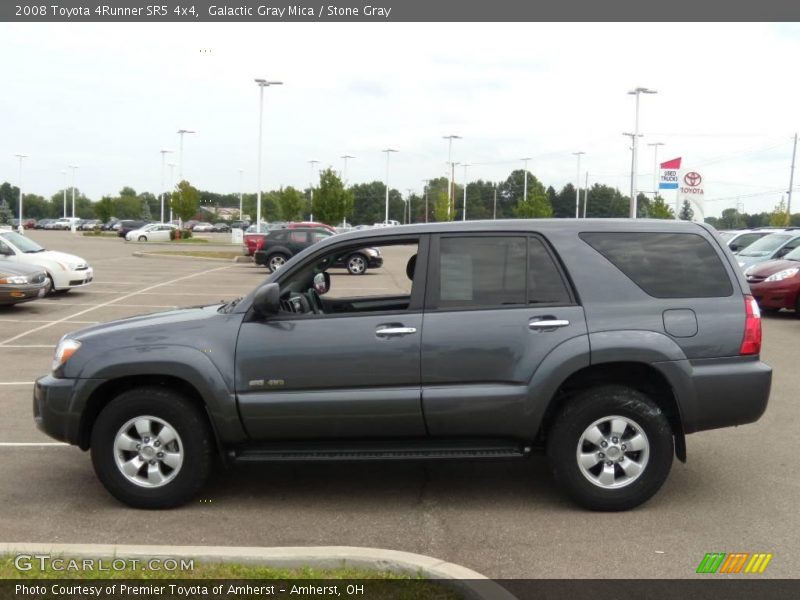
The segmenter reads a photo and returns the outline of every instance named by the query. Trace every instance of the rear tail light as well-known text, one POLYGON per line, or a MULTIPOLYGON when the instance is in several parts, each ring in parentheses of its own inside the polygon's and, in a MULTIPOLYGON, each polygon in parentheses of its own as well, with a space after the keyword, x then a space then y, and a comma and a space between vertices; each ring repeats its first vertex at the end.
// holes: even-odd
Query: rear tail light
POLYGON ((754 297, 750 295, 745 295, 745 301, 746 317, 744 335, 740 350, 740 355, 756 355, 760 353, 762 338, 762 332, 760 311, 757 303, 754 297))

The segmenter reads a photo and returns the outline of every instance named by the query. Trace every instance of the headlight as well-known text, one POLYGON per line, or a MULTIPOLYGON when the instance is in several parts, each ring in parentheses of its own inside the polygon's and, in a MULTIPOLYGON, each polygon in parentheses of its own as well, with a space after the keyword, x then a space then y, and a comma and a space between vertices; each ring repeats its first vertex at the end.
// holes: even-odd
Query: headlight
POLYGON ((0 277, 0 284, 24 284, 28 283, 27 277, 23 276, 7 276, 5 277, 0 277))
POLYGON ((81 343, 77 340, 66 338, 62 338, 56 349, 54 358, 52 364, 52 370, 54 372, 66 363, 80 347, 81 343))
POLYGON ((775 282, 790 278, 796 276, 800 272, 800 268, 790 268, 778 272, 771 275, 765 279, 765 282, 775 282))

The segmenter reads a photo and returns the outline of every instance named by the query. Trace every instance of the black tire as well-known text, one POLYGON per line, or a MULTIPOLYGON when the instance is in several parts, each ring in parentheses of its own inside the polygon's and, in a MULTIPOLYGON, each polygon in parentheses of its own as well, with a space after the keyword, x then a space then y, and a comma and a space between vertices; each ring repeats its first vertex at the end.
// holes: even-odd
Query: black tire
POLYGON ((53 278, 48 272, 47 277, 49 281, 48 291, 45 295, 53 295, 57 292, 56 291, 53 278))
POLYGON ((266 257, 265 261, 265 265, 270 273, 274 272, 289 260, 289 258, 287 255, 277 252, 279 253, 273 253, 266 257), (280 264, 276 263, 280 262, 280 264))
MULTIPOLYGON (((547 447, 548 460, 554 475, 575 502, 589 510, 610 511, 628 510, 645 502, 659 490, 668 476, 672 464, 674 452, 673 433, 668 420, 661 410, 646 394, 617 384, 583 390, 571 398, 558 415, 548 432, 547 447), (626 435, 631 438, 637 426, 649 445, 646 451, 620 455, 618 446, 613 455, 619 462, 631 458, 645 466, 628 484, 623 483, 618 487, 605 487, 590 480, 590 475, 578 464, 579 441, 595 422, 613 416, 622 417, 636 426, 625 429, 626 435)), ((627 475, 626 471, 612 461, 601 460, 592 469, 604 470, 607 464, 621 481, 627 475)), ((589 455, 595 451, 593 444, 587 442, 581 449, 589 455)), ((609 445, 606 456, 598 444, 596 456, 612 457, 609 445)), ((606 423, 602 422, 597 429, 604 428, 606 423)), ((625 440, 618 436, 620 446, 625 440)))
MULTIPOLYGON (((96 474, 108 491, 118 500, 135 508, 157 509, 174 507, 185 503, 194 497, 203 487, 209 475, 212 461, 212 437, 207 419, 201 410, 179 393, 160 387, 141 387, 122 393, 110 402, 100 413, 92 429, 91 442, 91 455, 96 474), (131 481, 117 465, 116 438, 122 427, 131 420, 145 416, 166 422, 176 432, 179 439, 171 449, 177 449, 182 455, 182 463, 170 480, 158 487, 143 487, 131 481)), ((125 457, 135 458, 138 454, 135 450, 125 457)))
POLYGON ((349 256, 348 256, 345 262, 346 268, 349 274, 354 275, 362 275, 367 272, 368 264, 368 258, 364 255, 359 253, 355 253, 349 256))
POLYGON ((147 241, 147 237, 143 235, 142 235, 138 237, 138 241, 141 242, 145 242, 147 241))

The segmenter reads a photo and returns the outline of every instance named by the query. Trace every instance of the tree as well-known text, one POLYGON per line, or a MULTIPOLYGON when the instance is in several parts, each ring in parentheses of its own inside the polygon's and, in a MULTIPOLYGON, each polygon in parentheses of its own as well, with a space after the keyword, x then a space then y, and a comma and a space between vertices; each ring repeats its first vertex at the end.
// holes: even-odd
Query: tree
POLYGON ((692 221, 694 217, 694 212, 688 200, 684 200, 679 216, 680 219, 686 221, 692 221))
POLYGON ((790 225, 791 219, 786 206, 784 198, 781 198, 780 204, 776 205, 772 213, 771 212, 769 222, 770 226, 779 227, 786 227, 790 225))
POLYGON ((105 223, 109 221, 114 214, 114 204, 112 198, 104 195, 99 202, 95 203, 94 208, 95 217, 105 223))
POLYGON ((672 207, 668 206, 662 197, 656 196, 649 209, 649 218, 658 219, 674 219, 675 217, 672 207))
POLYGON ((454 217, 454 213, 449 210, 449 202, 446 190, 439 190, 436 194, 433 211, 434 213, 434 219, 438 222, 452 221, 454 217))
POLYGON ((281 218, 288 221, 299 220, 303 219, 303 214, 306 204, 306 200, 302 192, 290 186, 280 190, 279 197, 279 201, 281 218))
POLYGON ((735 208, 723 210, 721 218, 719 220, 719 224, 722 229, 739 229, 745 227, 745 220, 742 214, 735 208))
POLYGON ((141 199, 141 219, 145 221, 149 221, 152 217, 149 202, 145 199, 141 199))
POLYGON ((184 180, 177 185, 177 189, 173 193, 171 199, 171 206, 174 213, 182 220, 189 220, 198 211, 199 205, 199 194, 197 189, 192 186, 188 181, 184 180))
POLYGON ((128 186, 125 186, 120 190, 119 195, 120 197, 127 196, 133 197, 137 196, 135 189, 132 188, 128 186))
POLYGON ((312 207, 315 219, 330 224, 338 224, 353 211, 354 198, 352 192, 345 189, 340 178, 331 167, 320 172, 320 184, 314 195, 312 207))
POLYGON ((0 198, 0 224, 9 224, 13 218, 13 214, 7 202, 4 198, 0 198))

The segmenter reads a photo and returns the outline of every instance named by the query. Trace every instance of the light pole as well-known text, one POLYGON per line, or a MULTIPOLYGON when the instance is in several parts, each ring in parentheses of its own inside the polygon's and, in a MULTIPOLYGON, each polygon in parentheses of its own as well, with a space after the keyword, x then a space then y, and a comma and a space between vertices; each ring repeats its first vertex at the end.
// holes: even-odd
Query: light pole
POLYGON ((464 163, 463 165, 464 171, 464 183, 463 200, 463 204, 462 221, 466 220, 467 195, 467 168, 472 165, 464 163))
POLYGON ((425 185, 424 189, 425 201, 425 223, 428 223, 429 201, 429 187, 430 179, 423 180, 425 185))
POLYGON ((628 132, 623 132, 623 135, 631 139, 631 184, 630 188, 631 198, 631 209, 636 211, 637 207, 637 204, 634 197, 635 191, 634 179, 635 165, 635 151, 636 139, 643 136, 642 135, 628 132))
POLYGON ((348 159, 353 159, 357 157, 350 155, 344 155, 339 158, 342 158, 344 162, 343 166, 342 177, 342 181, 346 186, 346 182, 347 164, 348 159))
POLYGON ((494 190, 493 211, 493 220, 496 220, 497 197, 497 182, 495 182, 494 185, 494 190))
POLYGON ((313 223, 313 200, 314 178, 314 171, 315 165, 321 162, 318 160, 313 159, 308 161, 310 165, 310 183, 309 188, 310 192, 309 205, 309 220, 313 223))
POLYGON ((173 151, 168 149, 160 149, 161 157, 161 177, 160 210, 160 222, 164 224, 164 190, 165 184, 164 180, 165 176, 165 156, 169 153, 173 153, 173 151))
POLYGON ((76 165, 68 165, 68 168, 72 170, 72 184, 71 188, 72 212, 71 210, 72 216, 71 230, 73 233, 76 231, 74 218, 76 217, 75 212, 75 172, 79 167, 76 165))
POLYGON ((654 143, 649 143, 648 146, 654 147, 654 171, 653 180, 654 200, 658 193, 659 189, 658 184, 658 162, 657 158, 658 154, 658 147, 666 144, 659 142, 654 143))
MULTIPOLYGON (((177 166, 176 163, 169 163, 167 165, 170 169, 170 190, 174 191, 175 184, 174 181, 174 167, 177 166)), ((173 220, 173 210, 170 196, 170 213, 169 217, 171 223, 173 220)))
POLYGON ((571 153, 577 157, 577 166, 576 189, 576 194, 575 217, 576 219, 579 218, 580 194, 580 168, 581 156, 586 153, 582 151, 571 153))
POLYGON ((453 201, 452 195, 453 181, 453 170, 454 166, 452 162, 452 143, 454 139, 464 139, 460 136, 452 134, 442 137, 448 140, 448 209, 447 213, 449 218, 453 201))
POLYGON ((261 179, 262 175, 262 142, 263 120, 263 110, 264 88, 277 85, 284 85, 279 81, 271 81, 261 78, 253 79, 259 87, 260 96, 259 105, 259 119, 258 142, 257 188, 257 232, 261 233, 261 209, 262 183, 261 179))
POLYGON ((638 194, 637 183, 638 155, 639 119, 639 99, 641 94, 655 94, 657 90, 653 90, 643 87, 638 87, 632 90, 627 93, 636 97, 635 110, 635 124, 633 142, 633 154, 632 163, 631 186, 632 194, 630 210, 630 218, 636 219, 637 215, 637 198, 638 194))
POLYGON ((29 157, 29 155, 21 153, 18 153, 14 155, 19 159, 19 205, 18 209, 19 215, 18 231, 21 235, 24 231, 23 220, 23 196, 22 165, 24 159, 29 157))
POLYGON ((386 153, 386 182, 385 205, 385 220, 384 224, 388 226, 389 218, 388 220, 389 212, 389 173, 390 157, 391 153, 396 153, 399 151, 391 148, 388 148, 381 151, 386 153))
POLYGON ((406 223, 409 224, 411 223, 411 199, 413 194, 413 190, 407 187, 407 198, 406 202, 407 212, 407 218, 406 223))
POLYGON ((64 175, 63 198, 63 218, 67 217, 66 199, 67 181, 67 170, 65 169, 60 172, 64 175))
POLYGON ((243 213, 243 179, 244 169, 238 169, 239 175, 239 201, 240 199, 239 207, 240 211, 239 212, 239 220, 242 221, 244 220, 243 213))
POLYGON ((184 138, 185 133, 192 134, 197 132, 193 130, 184 129, 180 129, 176 132, 180 135, 179 136, 180 141, 178 162, 179 168, 178 172, 179 180, 182 181, 183 179, 183 160, 184 138))
POLYGON ((523 161, 524 167, 523 173, 524 177, 524 185, 523 198, 523 202, 527 201, 527 179, 528 169, 527 167, 528 161, 532 159, 529 157, 520 159, 523 161))

